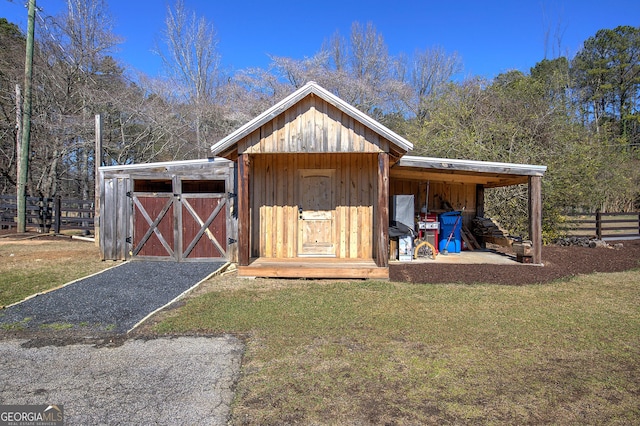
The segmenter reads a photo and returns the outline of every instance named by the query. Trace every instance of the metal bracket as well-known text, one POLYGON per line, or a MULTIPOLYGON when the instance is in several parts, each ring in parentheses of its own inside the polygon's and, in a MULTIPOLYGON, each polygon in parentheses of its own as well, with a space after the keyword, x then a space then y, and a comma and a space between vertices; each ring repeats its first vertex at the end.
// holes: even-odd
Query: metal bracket
POLYGON ((229 246, 231 244, 237 243, 237 240, 232 238, 228 238, 228 242, 229 246))
POLYGON ((228 192, 227 196, 229 197, 227 198, 232 198, 237 197, 237 194, 232 192, 228 192))
POLYGON ((132 195, 131 191, 127 191, 126 194, 127 197, 131 198, 132 196, 132 195))
POLYGON ((131 244, 132 242, 132 237, 126 237, 125 239, 126 243, 127 243, 131 244))

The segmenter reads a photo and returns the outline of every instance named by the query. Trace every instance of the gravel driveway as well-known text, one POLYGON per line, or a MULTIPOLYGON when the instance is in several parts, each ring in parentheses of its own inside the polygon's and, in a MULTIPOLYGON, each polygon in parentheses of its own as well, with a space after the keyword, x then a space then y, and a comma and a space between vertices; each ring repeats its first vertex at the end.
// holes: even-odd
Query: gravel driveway
POLYGON ((189 263, 141 261, 128 262, 75 282, 57 290, 35 297, 0 311, 0 326, 6 329, 52 330, 69 329, 84 334, 108 333, 121 334, 130 330, 148 315, 169 303, 223 266, 223 262, 193 262, 189 263))
POLYGON ((224 425, 228 422, 234 387, 239 374, 243 349, 243 343, 234 337, 176 337, 136 338, 127 333, 151 313, 170 303, 223 266, 220 262, 177 263, 136 261, 126 263, 9 307, 0 311, 0 398, 0 405, 63 405, 65 425, 105 424, 114 425, 183 424, 224 425))
POLYGON ((226 425, 229 417, 234 385, 240 370, 243 343, 232 337, 177 337, 146 340, 128 339, 121 346, 100 348, 85 344, 75 344, 59 347, 55 346, 31 347, 28 341, 14 340, 0 340, 0 405, 63 405, 65 425, 148 425, 152 424, 193 425, 226 425))

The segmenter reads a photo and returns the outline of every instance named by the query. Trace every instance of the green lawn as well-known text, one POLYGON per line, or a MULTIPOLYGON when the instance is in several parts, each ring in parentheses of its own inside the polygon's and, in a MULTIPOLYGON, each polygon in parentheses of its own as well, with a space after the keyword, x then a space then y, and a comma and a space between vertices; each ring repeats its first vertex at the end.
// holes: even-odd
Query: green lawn
POLYGON ((217 277, 208 284, 208 288, 156 324, 155 331, 162 333, 200 332, 242 335, 247 345, 233 410, 233 424, 466 424, 520 424, 537 423, 560 424, 631 424, 640 422, 640 270, 625 273, 588 275, 565 282, 518 287, 493 285, 420 285, 384 282, 326 282, 271 280, 242 281, 232 277, 217 277))

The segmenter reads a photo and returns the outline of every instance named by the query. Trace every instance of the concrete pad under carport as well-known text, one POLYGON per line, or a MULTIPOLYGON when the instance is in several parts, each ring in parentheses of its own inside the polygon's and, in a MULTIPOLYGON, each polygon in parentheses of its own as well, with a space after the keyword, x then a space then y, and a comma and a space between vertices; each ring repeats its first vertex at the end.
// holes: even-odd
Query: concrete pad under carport
POLYGON ((464 250, 459 253, 453 253, 445 254, 439 253, 435 259, 425 258, 417 258, 410 261, 403 262, 395 260, 390 262, 392 264, 430 263, 437 264, 482 264, 505 265, 531 265, 518 263, 515 256, 499 252, 494 250, 487 249, 485 250, 476 250, 470 251, 464 250))

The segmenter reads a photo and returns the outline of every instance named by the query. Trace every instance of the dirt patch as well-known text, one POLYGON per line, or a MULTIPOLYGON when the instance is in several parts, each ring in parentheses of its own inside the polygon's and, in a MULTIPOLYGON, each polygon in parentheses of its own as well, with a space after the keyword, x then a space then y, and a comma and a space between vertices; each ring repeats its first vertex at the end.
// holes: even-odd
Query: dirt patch
POLYGON ((30 234, 8 235, 0 237, 0 256, 15 262, 34 262, 64 260, 78 256, 82 256, 89 251, 97 253, 97 249, 89 242, 71 238, 67 236, 58 236, 46 234, 30 234), (11 249, 1 250, 2 247, 11 246, 11 249))
POLYGON ((546 246, 542 249, 543 266, 524 265, 520 264, 508 265, 472 265, 425 263, 406 263, 390 265, 390 280, 395 281, 417 283, 491 283, 511 285, 518 285, 549 282, 560 279, 578 275, 599 272, 618 272, 633 269, 640 267, 640 240, 623 241, 623 249, 546 246))

